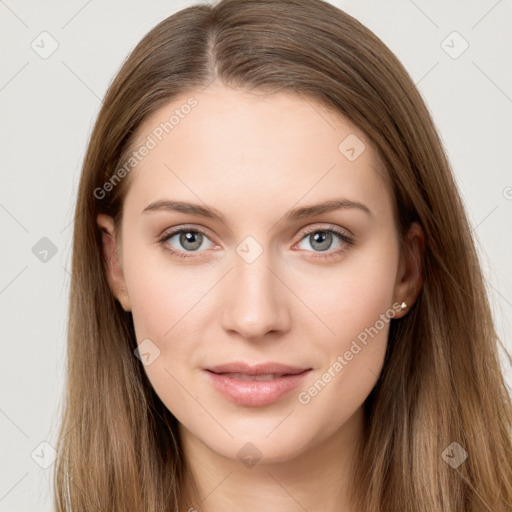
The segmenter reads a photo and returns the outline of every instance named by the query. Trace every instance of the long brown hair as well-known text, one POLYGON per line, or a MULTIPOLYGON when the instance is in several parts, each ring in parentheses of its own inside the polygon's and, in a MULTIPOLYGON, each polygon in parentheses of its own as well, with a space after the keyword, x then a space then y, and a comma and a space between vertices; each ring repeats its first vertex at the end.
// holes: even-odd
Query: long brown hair
POLYGON ((173 14, 150 31, 130 54, 109 88, 91 136, 82 171, 75 214, 68 336, 67 385, 55 467, 55 502, 57 511, 177 511, 182 499, 185 466, 176 419, 157 397, 134 351, 137 345, 130 313, 124 311, 109 288, 96 215, 101 212, 112 215, 120 226, 123 199, 131 181, 129 174, 100 196, 96 191, 113 178, 130 153, 139 125, 148 115, 180 94, 201 89, 216 79, 232 87, 299 94, 325 104, 362 129, 379 154, 394 194, 395 220, 400 237, 414 220, 421 224, 425 235, 423 289, 408 315, 391 322, 386 358, 379 380, 364 404, 365 430, 354 473, 353 500, 357 509, 374 512, 413 512, 512 511, 512 421, 511 400, 500 369, 496 334, 470 227, 441 142, 425 104, 406 70, 380 39, 347 13, 321 0, 223 0, 214 5, 195 5, 173 14), (468 458, 456 468, 446 462, 463 448, 468 458))

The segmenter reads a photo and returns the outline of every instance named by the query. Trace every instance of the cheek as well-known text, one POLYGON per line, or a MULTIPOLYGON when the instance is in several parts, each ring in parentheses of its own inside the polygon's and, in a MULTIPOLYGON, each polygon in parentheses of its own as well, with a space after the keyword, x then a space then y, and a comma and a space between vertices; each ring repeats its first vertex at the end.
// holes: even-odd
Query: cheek
POLYGON ((374 325, 381 315, 393 306, 398 258, 398 244, 386 242, 386 237, 382 236, 361 250, 348 254, 345 260, 338 265, 323 269, 315 273, 314 277, 305 277, 305 273, 298 272, 292 280, 297 284, 295 291, 304 301, 325 325, 321 326, 324 333, 323 344, 332 356, 333 349, 341 350, 362 331, 374 325))
POLYGON ((142 243, 138 244, 134 242, 127 241, 125 248, 124 273, 130 301, 136 334, 139 342, 145 338, 154 338, 157 344, 173 337, 175 328, 181 328, 187 324, 186 317, 187 313, 201 298, 201 291, 204 286, 204 276, 201 270, 191 267, 179 268, 169 257, 162 248, 148 247, 135 250, 135 246, 144 247, 142 243))
POLYGON ((326 286, 309 295, 311 309, 320 312, 319 316, 328 328, 323 329, 324 335, 316 338, 316 348, 325 355, 324 363, 303 389, 298 401, 305 406, 329 415, 336 415, 338 421, 343 421, 362 404, 374 386, 381 371, 386 351, 390 323, 394 315, 393 300, 398 254, 397 246, 382 242, 352 258, 332 273, 326 286))
POLYGON ((188 377, 186 373, 187 365, 196 349, 199 337, 196 331, 200 316, 203 296, 207 294, 211 281, 205 274, 207 270, 200 270, 194 266, 178 268, 176 263, 171 263, 164 251, 159 249, 134 250, 134 247, 143 245, 127 242, 125 246, 124 271, 126 284, 129 294, 135 333, 138 344, 145 343, 151 358, 151 363, 143 366, 155 391, 171 411, 180 410, 181 405, 191 399, 179 383, 186 383, 188 377))

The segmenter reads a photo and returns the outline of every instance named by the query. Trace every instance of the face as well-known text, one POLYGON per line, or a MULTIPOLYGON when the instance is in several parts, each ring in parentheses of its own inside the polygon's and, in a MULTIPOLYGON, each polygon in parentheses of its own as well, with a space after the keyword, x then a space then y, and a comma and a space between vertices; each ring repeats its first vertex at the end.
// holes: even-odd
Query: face
POLYGON ((392 210, 392 195, 383 180, 377 156, 364 134, 337 113, 303 97, 284 93, 265 95, 230 89, 216 83, 204 91, 181 95, 146 119, 139 132, 139 142, 152 147, 129 175, 132 181, 124 203, 117 278, 112 271, 112 287, 125 308, 132 312, 137 339, 146 358, 145 370, 158 396, 177 418, 185 432, 219 454, 234 460, 247 442, 257 447, 262 462, 290 459, 342 430, 357 413, 375 384, 383 363, 391 317, 402 315, 395 304, 409 299, 410 286, 406 281, 392 210), (217 369, 217 375, 208 370, 228 363, 244 363, 250 367, 270 363, 286 364, 293 369, 263 368, 267 381, 255 380, 234 368, 217 369), (178 109, 172 130, 165 124, 178 109), (329 202, 337 208, 309 208, 329 202))

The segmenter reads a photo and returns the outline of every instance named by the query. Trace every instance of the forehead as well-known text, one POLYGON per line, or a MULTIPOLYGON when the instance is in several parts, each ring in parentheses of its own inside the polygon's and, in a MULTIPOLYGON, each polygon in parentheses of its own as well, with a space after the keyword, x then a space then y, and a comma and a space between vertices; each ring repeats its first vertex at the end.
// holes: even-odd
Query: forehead
POLYGON ((149 202, 169 196, 212 203, 220 209, 220 201, 229 200, 229 204, 254 209, 271 208, 280 205, 288 209, 302 200, 306 203, 333 198, 341 194, 354 199, 376 203, 377 208, 388 208, 390 198, 383 179, 381 166, 374 149, 364 133, 337 112, 308 97, 298 94, 281 92, 272 94, 235 89, 214 83, 204 91, 191 91, 180 95, 148 117, 139 128, 135 149, 149 141, 151 148, 131 172, 131 182, 126 201, 135 204, 140 212, 149 202))

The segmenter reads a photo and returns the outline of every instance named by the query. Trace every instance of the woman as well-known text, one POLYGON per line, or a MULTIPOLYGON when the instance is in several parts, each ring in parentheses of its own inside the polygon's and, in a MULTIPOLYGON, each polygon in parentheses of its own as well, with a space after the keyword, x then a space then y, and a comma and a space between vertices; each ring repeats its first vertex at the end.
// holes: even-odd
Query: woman
POLYGON ((426 107, 406 71, 382 41, 348 14, 321 0, 223 0, 213 6, 197 5, 173 14, 147 34, 125 62, 106 95, 85 156, 76 209, 70 308, 66 406, 59 441, 55 485, 56 510, 249 510, 439 511, 443 512, 512 510, 512 404, 499 367, 496 335, 468 222, 444 151, 426 107))

